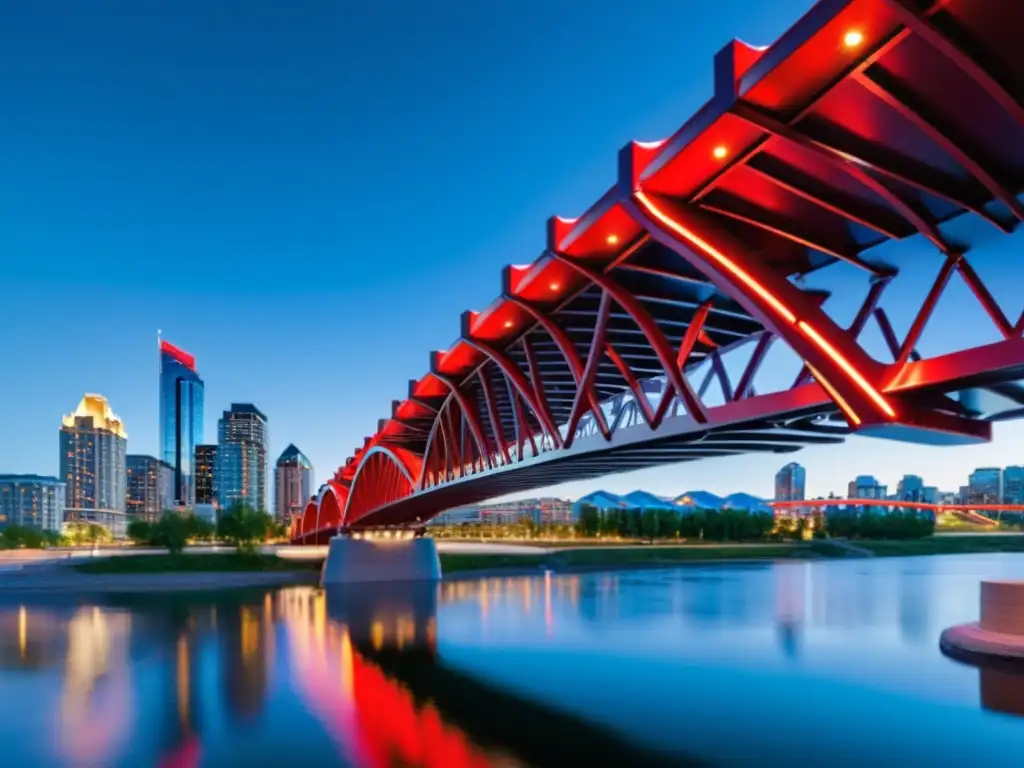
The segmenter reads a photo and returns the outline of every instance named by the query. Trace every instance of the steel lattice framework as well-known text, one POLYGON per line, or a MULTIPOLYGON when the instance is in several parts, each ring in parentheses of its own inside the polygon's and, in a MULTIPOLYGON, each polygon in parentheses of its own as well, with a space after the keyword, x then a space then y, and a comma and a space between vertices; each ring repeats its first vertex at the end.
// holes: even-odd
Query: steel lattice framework
POLYGON ((757 451, 783 452, 842 440, 850 431, 911 441, 966 443, 990 440, 991 420, 1024 415, 1024 313, 1012 321, 970 263, 971 244, 955 220, 976 218, 999 236, 1010 237, 1024 216, 1024 57, 1019 54, 1016 30, 1024 29, 1024 3, 1013 0, 822 0, 773 45, 760 50, 735 40, 716 56, 714 97, 667 141, 630 144, 619 153, 618 180, 582 217, 549 220, 547 248, 531 265, 504 269, 501 296, 484 311, 463 313, 460 338, 445 351, 432 353, 430 370, 335 475, 292 528, 294 541, 320 541, 339 528, 413 524, 450 507, 520 490, 658 464, 757 451), (923 359, 917 346, 937 303, 957 274, 998 330, 1002 340, 923 359), (883 305, 899 273, 881 257, 887 242, 920 239, 935 253, 936 279, 901 339, 883 305), (802 276, 838 265, 858 273, 842 290, 862 298, 853 322, 839 323, 828 312, 829 294, 804 288, 802 276), (790 347, 804 363, 791 388, 763 394, 757 385, 761 362, 776 341, 790 347), (870 322, 876 325, 890 353, 880 361, 866 351, 861 338, 870 322), (997 413, 977 406, 978 390, 997 392, 1005 403, 997 413), (729 377, 725 361, 740 350, 749 357, 739 376, 729 377), (721 392, 721 403, 710 405, 709 390, 721 392))

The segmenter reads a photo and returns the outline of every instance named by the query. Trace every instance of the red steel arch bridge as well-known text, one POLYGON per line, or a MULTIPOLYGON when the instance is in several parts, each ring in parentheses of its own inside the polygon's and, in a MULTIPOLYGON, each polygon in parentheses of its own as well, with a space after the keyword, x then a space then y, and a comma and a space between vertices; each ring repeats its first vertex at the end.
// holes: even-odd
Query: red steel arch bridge
POLYGON ((1024 56, 1019 55, 1024 3, 1013 0, 822 0, 772 45, 761 49, 734 40, 714 58, 714 96, 670 137, 655 143, 633 142, 619 152, 617 181, 582 216, 548 220, 546 248, 531 264, 504 268, 500 295, 484 310, 463 313, 459 338, 445 350, 432 353, 429 372, 415 382, 292 525, 296 543, 324 542, 337 530, 420 524, 444 509, 555 483, 662 464, 761 451, 784 452, 843 440, 850 432, 907 441, 960 444, 989 441, 992 421, 1024 416, 1024 307, 1002 306, 975 266, 976 253, 992 245, 1019 259, 1024 179, 1024 56), (991 325, 973 339, 960 336, 935 354, 921 339, 936 307, 954 284, 991 325), (886 254, 909 243, 934 276, 928 291, 910 307, 900 272, 886 254), (799 371, 782 386, 767 386, 761 362, 779 346, 796 355, 799 371), (845 276, 832 291, 809 288, 810 277, 835 271, 845 276), (897 306, 909 318, 899 334, 892 316, 897 306), (857 308, 843 320, 831 307, 846 302, 857 308), (881 354, 865 342, 871 333, 884 341, 881 354))

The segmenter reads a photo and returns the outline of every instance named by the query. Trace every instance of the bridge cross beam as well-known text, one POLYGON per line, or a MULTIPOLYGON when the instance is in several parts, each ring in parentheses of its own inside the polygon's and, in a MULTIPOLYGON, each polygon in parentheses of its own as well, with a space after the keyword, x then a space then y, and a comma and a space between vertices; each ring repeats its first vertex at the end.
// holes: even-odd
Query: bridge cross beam
POLYGON ((908 399, 888 394, 884 389, 889 368, 871 358, 850 333, 840 328, 812 299, 761 260, 753 258, 739 241, 696 208, 676 199, 642 189, 640 182, 642 156, 630 146, 621 153, 619 191, 624 209, 651 236, 707 277, 718 289, 742 305, 770 331, 790 344, 845 416, 850 426, 863 433, 909 441, 978 443, 990 440, 990 425, 942 411, 921 407, 908 399))

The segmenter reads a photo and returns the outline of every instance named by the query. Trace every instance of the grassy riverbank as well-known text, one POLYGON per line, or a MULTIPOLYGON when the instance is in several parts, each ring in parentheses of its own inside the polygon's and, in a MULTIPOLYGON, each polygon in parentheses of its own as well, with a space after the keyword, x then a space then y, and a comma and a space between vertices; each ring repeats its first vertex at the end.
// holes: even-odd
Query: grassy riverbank
POLYGON ((120 556, 96 559, 72 565, 73 569, 81 573, 92 574, 148 574, 194 572, 269 572, 319 570, 320 562, 291 560, 265 554, 240 554, 232 552, 228 553, 120 556))
MULTIPOLYGON (((1024 535, 979 535, 970 536, 937 536, 907 540, 853 540, 847 545, 844 540, 749 544, 616 545, 573 547, 535 554, 481 553, 441 553, 442 572, 449 574, 487 570, 520 570, 527 572, 546 568, 560 570, 669 566, 694 562, 837 559, 861 554, 887 557, 1009 552, 1024 552, 1024 535)), ((83 574, 129 574, 320 571, 321 562, 292 560, 264 554, 244 555, 233 553, 123 556, 100 558, 74 564, 70 567, 83 574)))
POLYGON ((441 554, 442 571, 447 574, 486 569, 493 570, 516 568, 529 569, 549 568, 553 570, 669 565, 689 562, 731 560, 800 559, 821 557, 808 547, 798 544, 766 544, 758 545, 606 546, 562 550, 548 554, 463 554, 449 553, 441 554))
POLYGON ((569 548, 546 554, 441 554, 443 573, 449 574, 481 570, 534 569, 547 568, 556 570, 665 566, 695 562, 770 560, 813 560, 855 557, 860 549, 867 556, 911 556, 1011 552, 1024 552, 1024 536, 980 535, 974 536, 939 536, 910 540, 855 540, 817 541, 742 545, 736 544, 696 544, 644 546, 640 545, 569 548))
POLYGON ((939 555, 1014 552, 1024 552, 1024 535, 1004 535, 980 534, 967 536, 945 536, 939 535, 921 539, 882 541, 859 541, 853 542, 878 556, 902 556, 939 555))

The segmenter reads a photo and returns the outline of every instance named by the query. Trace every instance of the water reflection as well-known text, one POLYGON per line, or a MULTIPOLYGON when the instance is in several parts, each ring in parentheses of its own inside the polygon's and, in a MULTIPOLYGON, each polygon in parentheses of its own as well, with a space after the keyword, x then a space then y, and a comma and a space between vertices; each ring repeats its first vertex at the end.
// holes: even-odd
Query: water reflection
POLYGON ((941 657, 936 640, 944 627, 976 618, 978 579, 1024 576, 1024 558, 881 560, 530 576, 455 580, 436 586, 318 590, 302 587, 193 597, 100 598, 0 603, 0 735, 8 735, 5 765, 155 765, 296 764, 481 766, 687 763, 695 755, 716 763, 748 765, 754 750, 769 763, 798 751, 812 765, 842 742, 847 765, 890 755, 894 744, 918 743, 923 764, 963 758, 996 766, 1007 743, 1024 738, 1024 678, 1016 668, 966 666, 941 657), (849 740, 845 724, 872 718, 872 740, 849 740), (744 719, 744 740, 734 739, 735 712, 757 709, 757 717, 744 719))

